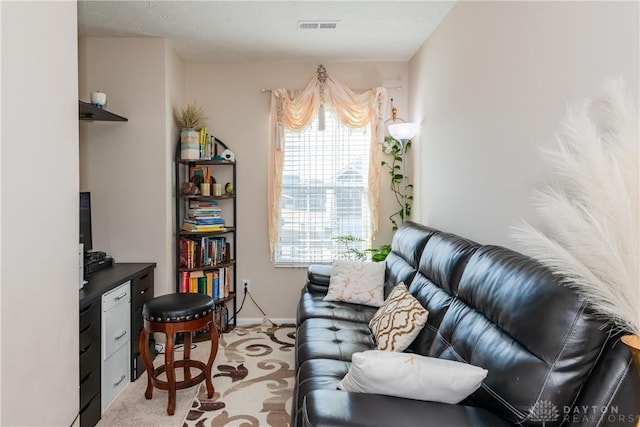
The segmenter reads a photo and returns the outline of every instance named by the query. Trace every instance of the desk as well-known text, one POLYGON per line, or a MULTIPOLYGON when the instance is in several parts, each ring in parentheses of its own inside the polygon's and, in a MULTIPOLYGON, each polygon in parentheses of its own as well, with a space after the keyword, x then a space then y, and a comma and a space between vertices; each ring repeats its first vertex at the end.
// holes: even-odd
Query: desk
MULTIPOLYGON (((131 282, 131 297, 130 301, 131 321, 130 353, 131 357, 131 381, 135 381, 144 371, 144 366, 141 360, 138 346, 140 333, 143 323, 141 312, 143 303, 152 298, 154 294, 154 283, 153 274, 156 263, 114 263, 113 266, 94 272, 85 279, 89 280, 79 292, 79 298, 80 320, 79 324, 80 340, 80 427, 93 427, 101 418, 101 383, 100 379, 102 366, 101 335, 102 331, 101 316, 102 312, 101 305, 103 295, 129 281, 131 282)), ((150 341, 150 354, 155 354, 153 350, 154 343, 150 341)))

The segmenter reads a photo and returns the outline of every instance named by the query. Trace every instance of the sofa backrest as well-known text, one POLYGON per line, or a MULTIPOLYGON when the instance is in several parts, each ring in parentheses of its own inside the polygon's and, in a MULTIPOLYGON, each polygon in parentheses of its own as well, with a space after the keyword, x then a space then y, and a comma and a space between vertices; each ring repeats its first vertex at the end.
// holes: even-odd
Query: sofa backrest
POLYGON ((387 297, 390 292, 398 283, 403 282, 408 286, 411 282, 417 271, 419 261, 425 246, 430 238, 434 234, 435 230, 418 224, 407 221, 398 229, 394 235, 392 243, 392 250, 388 255, 386 259, 385 282, 384 296, 387 297))
POLYGON ((572 290, 560 284, 559 279, 540 263, 521 254, 502 247, 484 246, 476 250, 467 263, 459 283, 456 296, 444 316, 431 350, 431 356, 470 363, 488 369, 488 374, 481 387, 464 402, 485 408, 517 424, 539 426, 542 420, 548 426, 560 425, 563 420, 561 408, 572 407, 596 362, 607 339, 607 332, 602 328, 604 321, 591 313, 572 290), (559 416, 546 411, 554 407, 559 416))
POLYGON ((457 292, 458 284, 463 271, 469 258, 480 245, 476 243, 452 234, 435 231, 427 243, 420 258, 418 270, 408 287, 410 292, 429 312, 426 325, 410 346, 408 350, 423 355, 428 355, 442 320, 457 292))

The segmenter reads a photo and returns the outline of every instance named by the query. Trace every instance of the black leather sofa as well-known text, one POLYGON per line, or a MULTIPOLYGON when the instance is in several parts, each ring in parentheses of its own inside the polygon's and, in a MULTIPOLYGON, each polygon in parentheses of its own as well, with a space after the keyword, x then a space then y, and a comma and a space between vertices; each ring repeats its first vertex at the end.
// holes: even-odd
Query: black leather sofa
POLYGON ((365 426, 370 427, 441 426, 632 426, 640 412, 640 383, 628 350, 620 341, 620 336, 604 326, 605 320, 597 316, 541 264, 521 254, 503 247, 487 246, 408 221, 394 235, 391 252, 386 261, 385 298, 396 284, 402 281, 429 312, 427 324, 406 352, 470 363, 488 370, 488 375, 478 389, 459 404, 454 405, 380 395, 348 392, 337 389, 337 383, 348 373, 352 354, 377 347, 367 323, 377 309, 362 305, 322 301, 329 284, 331 266, 315 265, 308 268, 308 280, 302 292, 297 314, 296 359, 297 375, 293 399, 292 426, 365 426))

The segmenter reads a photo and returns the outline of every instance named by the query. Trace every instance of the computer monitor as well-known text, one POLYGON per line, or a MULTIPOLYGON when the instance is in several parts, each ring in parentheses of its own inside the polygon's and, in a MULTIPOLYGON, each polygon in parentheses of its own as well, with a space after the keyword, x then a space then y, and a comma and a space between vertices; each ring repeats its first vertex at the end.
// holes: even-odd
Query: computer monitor
POLYGON ((91 209, 90 192, 80 192, 79 203, 79 243, 83 243, 85 252, 92 250, 92 236, 91 213, 91 209))

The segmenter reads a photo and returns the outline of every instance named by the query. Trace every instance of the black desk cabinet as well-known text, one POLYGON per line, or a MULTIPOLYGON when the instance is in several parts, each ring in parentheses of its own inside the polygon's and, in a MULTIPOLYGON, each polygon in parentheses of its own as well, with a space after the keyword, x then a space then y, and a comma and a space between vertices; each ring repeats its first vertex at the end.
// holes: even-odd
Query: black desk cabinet
MULTIPOLYGON (((102 295, 126 282, 131 280, 131 335, 130 339, 131 353, 131 381, 134 381, 144 373, 144 366, 140 358, 138 342, 143 323, 142 316, 142 304, 154 297, 154 275, 155 263, 115 263, 113 266, 93 273, 86 278, 89 282, 79 291, 80 303, 79 336, 80 360, 80 427, 92 427, 101 419, 101 317, 102 312, 101 307, 102 295)), ((150 341, 150 350, 153 350, 154 343, 150 341)), ((150 351, 151 356, 156 353, 150 351)))
MULTIPOLYGON (((153 270, 143 275, 132 279, 131 284, 131 379, 132 382, 141 376, 145 370, 141 357, 139 346, 139 339, 143 326, 142 308, 144 303, 150 300, 154 297, 154 275, 153 270)), ((155 342, 150 336, 148 354, 152 355, 155 354, 155 342)))
POLYGON ((101 301, 98 300, 85 307, 80 309, 80 337, 79 341, 80 355, 80 422, 81 426, 92 426, 96 424, 101 416, 101 301))

